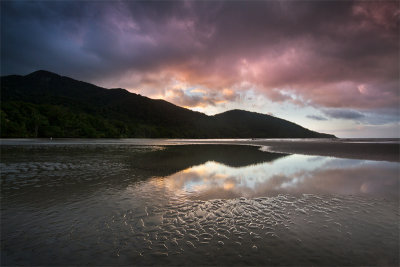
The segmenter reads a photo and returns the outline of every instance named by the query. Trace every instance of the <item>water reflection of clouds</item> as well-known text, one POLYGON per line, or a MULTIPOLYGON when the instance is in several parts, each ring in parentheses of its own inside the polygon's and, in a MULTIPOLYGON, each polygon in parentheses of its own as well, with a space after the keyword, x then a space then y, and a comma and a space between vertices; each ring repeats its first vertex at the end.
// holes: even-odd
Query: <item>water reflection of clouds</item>
POLYGON ((165 178, 167 185, 171 190, 187 192, 202 199, 217 198, 228 198, 242 196, 249 197, 275 195, 281 193, 297 194, 306 193, 318 194, 371 195, 377 195, 392 198, 398 198, 399 174, 400 164, 396 163, 341 159, 322 157, 298 155, 293 155, 270 162, 257 164, 239 168, 231 167, 212 161, 183 170, 165 178))

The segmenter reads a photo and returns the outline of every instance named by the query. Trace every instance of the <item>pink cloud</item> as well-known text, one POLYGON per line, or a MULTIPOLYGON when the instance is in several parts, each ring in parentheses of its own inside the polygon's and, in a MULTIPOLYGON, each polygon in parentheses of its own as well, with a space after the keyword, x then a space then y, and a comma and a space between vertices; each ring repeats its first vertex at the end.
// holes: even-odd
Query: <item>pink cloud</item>
POLYGON ((385 1, 373 2, 358 1, 298 2, 253 1, 213 2, 192 1, 154 2, 122 1, 111 5, 107 2, 96 3, 86 2, 81 5, 70 3, 15 4, 11 3, 4 4, 4 25, 9 25, 2 33, 2 60, 2 70, 9 73, 34 70, 40 67, 108 87, 120 87, 152 97, 162 97, 179 105, 214 105, 223 101, 237 101, 237 92, 250 90, 264 95, 274 102, 288 102, 298 105, 311 105, 319 107, 373 110, 385 108, 396 109, 399 105, 399 8, 396 2, 385 1), (188 87, 202 88, 206 93, 192 96, 185 91, 188 87), (186 88, 175 88, 176 84, 184 84, 186 88))

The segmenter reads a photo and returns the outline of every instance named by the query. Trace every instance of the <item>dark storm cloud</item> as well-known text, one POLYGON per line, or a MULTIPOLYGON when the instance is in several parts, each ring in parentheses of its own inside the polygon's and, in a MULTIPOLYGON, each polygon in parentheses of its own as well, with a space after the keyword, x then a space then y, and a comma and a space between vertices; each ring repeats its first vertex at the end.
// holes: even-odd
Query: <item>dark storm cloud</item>
POLYGON ((360 113, 356 111, 351 110, 339 109, 327 109, 329 110, 324 110, 324 113, 328 116, 332 118, 341 119, 347 119, 351 120, 360 119, 365 117, 365 115, 360 113))
POLYGON ((313 115, 307 115, 306 117, 314 120, 321 121, 325 121, 328 119, 326 118, 321 116, 313 115))
MULTIPOLYGON (((1 74, 25 74, 38 69, 45 69, 111 87, 125 87, 139 90, 148 95, 164 94, 177 82, 200 86, 219 92, 230 87, 246 90, 248 83, 258 92, 277 102, 290 101, 298 105, 300 99, 317 107, 324 107, 365 110, 386 107, 397 108, 400 102, 398 89, 399 23, 399 10, 397 2, 343 1, 147 1, 84 1, 38 2, 23 1, 19 2, 1 2, 1 74)), ((193 104, 202 102, 196 98, 193 104)))
MULTIPOLYGON (((372 126, 373 125, 382 125, 389 124, 398 123, 400 115, 399 113, 399 109, 369 110, 362 113, 355 110, 346 109, 340 108, 330 109, 323 109, 322 112, 328 117, 333 119, 337 119, 352 120, 358 123, 372 126)), ((309 115, 308 118, 317 119, 318 116, 309 115)), ((322 117, 321 118, 326 120, 326 118, 322 117)))

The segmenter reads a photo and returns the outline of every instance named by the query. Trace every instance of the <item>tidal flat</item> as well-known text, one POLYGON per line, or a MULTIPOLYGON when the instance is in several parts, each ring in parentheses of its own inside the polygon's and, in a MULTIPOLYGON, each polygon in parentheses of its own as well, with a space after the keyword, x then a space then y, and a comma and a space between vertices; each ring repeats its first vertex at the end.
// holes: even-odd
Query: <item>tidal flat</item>
POLYGON ((399 266, 399 181, 398 140, 376 142, 369 140, 183 140, 110 139, 88 140, 81 139, 51 140, 25 139, 2 140, 1 147, 1 265, 258 265, 358 265, 399 266))

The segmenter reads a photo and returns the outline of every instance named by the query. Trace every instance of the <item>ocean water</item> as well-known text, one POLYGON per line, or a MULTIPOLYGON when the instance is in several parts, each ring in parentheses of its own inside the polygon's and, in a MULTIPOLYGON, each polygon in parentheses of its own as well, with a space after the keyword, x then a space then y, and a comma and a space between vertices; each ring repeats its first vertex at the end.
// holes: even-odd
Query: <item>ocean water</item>
POLYGON ((146 141, 90 141, 80 140, 55 142, 28 140, 15 140, 1 146, 1 265, 8 265, 355 265, 399 265, 399 179, 400 164, 396 162, 374 161, 275 153, 270 153, 253 146, 215 145, 187 145, 165 146, 174 142, 168 140, 146 141))

